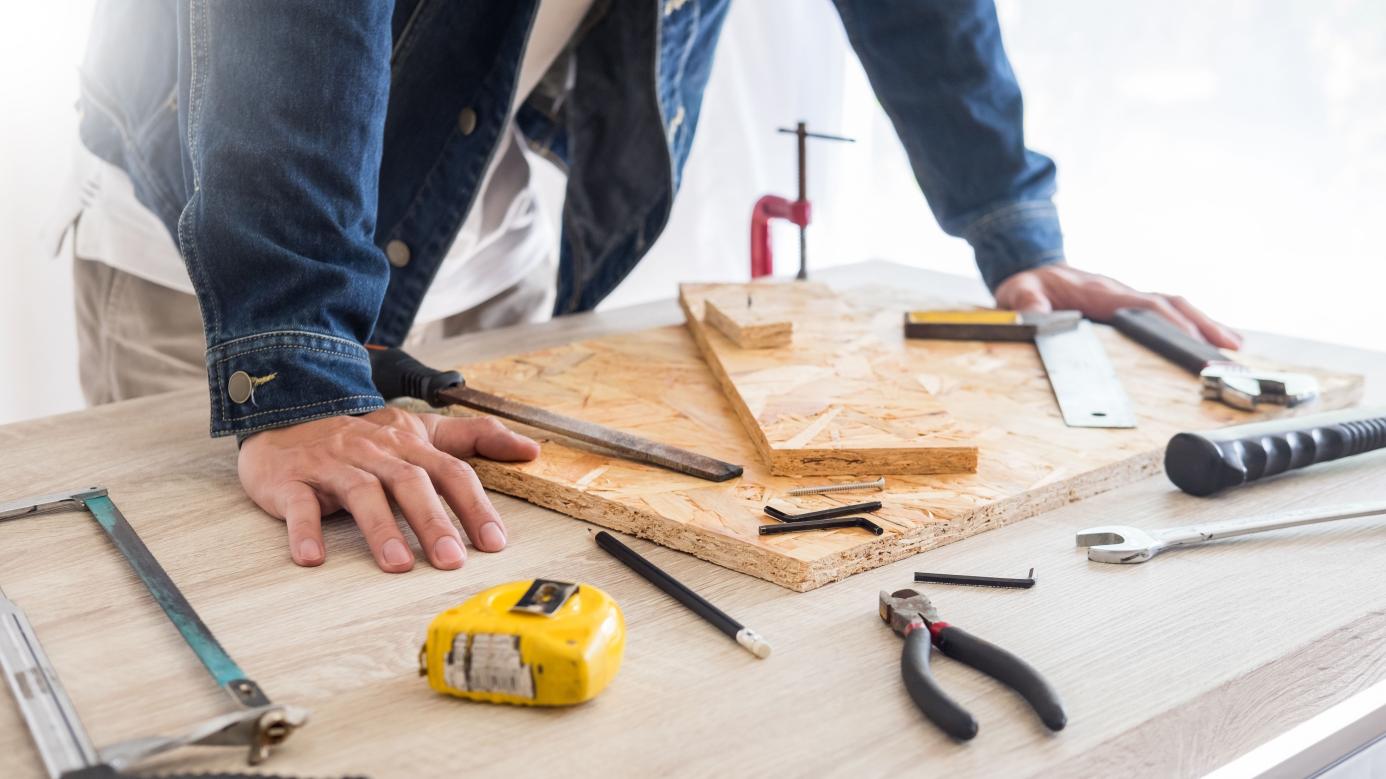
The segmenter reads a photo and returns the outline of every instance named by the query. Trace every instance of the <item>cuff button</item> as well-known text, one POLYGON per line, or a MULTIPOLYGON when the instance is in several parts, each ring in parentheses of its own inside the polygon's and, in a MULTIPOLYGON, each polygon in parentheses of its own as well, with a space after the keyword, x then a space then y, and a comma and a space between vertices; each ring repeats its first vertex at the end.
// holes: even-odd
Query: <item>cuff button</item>
POLYGON ((403 268, 409 264, 411 257, 411 251, 409 247, 405 242, 396 239, 388 242, 386 246, 386 255, 390 264, 397 268, 403 268))
POLYGON ((229 376, 228 387, 228 396, 234 403, 241 404, 249 400, 253 392, 253 383, 250 376, 244 371, 238 371, 229 376))

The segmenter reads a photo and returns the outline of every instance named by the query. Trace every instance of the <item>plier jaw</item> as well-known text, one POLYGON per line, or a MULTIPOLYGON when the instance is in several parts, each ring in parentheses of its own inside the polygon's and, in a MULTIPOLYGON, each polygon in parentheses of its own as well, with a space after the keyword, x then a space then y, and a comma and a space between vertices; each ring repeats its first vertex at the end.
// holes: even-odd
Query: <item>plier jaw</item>
POLYGON ((904 637, 914 629, 937 621, 937 611, 928 597, 912 589, 904 589, 891 593, 881 591, 879 595, 879 614, 882 620, 887 623, 896 634, 904 637))

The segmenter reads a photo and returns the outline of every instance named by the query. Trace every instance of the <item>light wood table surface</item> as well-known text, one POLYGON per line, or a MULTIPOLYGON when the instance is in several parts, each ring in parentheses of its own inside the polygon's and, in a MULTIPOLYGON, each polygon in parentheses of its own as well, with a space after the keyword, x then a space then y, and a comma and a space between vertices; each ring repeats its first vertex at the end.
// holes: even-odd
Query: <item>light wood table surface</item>
MULTIPOLYGON (((422 564, 403 576, 379 573, 349 518, 327 522, 328 563, 318 569, 295 568, 288 559, 282 524, 258 512, 237 485, 234 442, 207 439, 206 392, 194 390, 0 427, 0 501, 92 484, 102 484, 231 654, 274 700, 311 708, 313 718, 262 770, 298 776, 653 775, 1177 776, 1210 770, 1386 676, 1386 528, 1380 520, 1356 520, 1211 543, 1131 567, 1093 564, 1073 544, 1075 530, 1109 521, 1157 527, 1386 495, 1386 452, 1361 456, 1203 500, 1180 494, 1161 476, 802 594, 634 539, 628 543, 773 642, 774 656, 757 660, 596 548, 586 524, 497 494, 492 497, 508 523, 511 544, 502 554, 473 553, 465 569, 441 573, 422 564), (575 709, 545 710, 477 704, 436 695, 416 674, 416 652, 432 616, 495 583, 540 576, 593 583, 614 595, 626 613, 629 635, 622 671, 601 698, 575 709), (901 641, 876 616, 877 592, 909 586, 916 569, 1018 577, 1033 565, 1040 582, 1030 591, 928 586, 945 619, 1020 654, 1045 674, 1065 700, 1071 725, 1057 736, 1046 732, 1026 705, 1001 685, 940 655, 933 665, 943 686, 978 717, 981 734, 969 744, 954 744, 922 718, 899 682, 901 641)), ((171 734, 230 707, 115 549, 84 512, 71 512, 0 523, 0 587, 28 613, 97 746, 137 736, 171 734)), ((433 363, 482 360, 586 337, 682 321, 673 300, 472 336, 419 352, 433 363)), ((1369 374, 1366 403, 1386 404, 1386 354, 1252 334, 1246 349, 1286 361, 1369 374)), ((883 263, 870 263, 816 274, 833 285, 903 284, 986 302, 977 282, 883 263)), ((42 776, 41 765, 8 689, 0 706, 0 777, 42 776)), ((233 770, 244 765, 236 750, 184 750, 160 768, 233 770)))

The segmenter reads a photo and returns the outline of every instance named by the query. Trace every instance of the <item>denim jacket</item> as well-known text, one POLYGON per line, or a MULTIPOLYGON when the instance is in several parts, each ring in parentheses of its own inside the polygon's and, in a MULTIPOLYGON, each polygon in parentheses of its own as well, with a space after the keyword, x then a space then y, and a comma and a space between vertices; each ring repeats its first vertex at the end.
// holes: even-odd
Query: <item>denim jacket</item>
MULTIPOLYGON (((444 0, 104 0, 98 5, 82 75, 81 136, 88 149, 129 173, 137 195, 174 234, 197 292, 205 329, 213 435, 237 434, 381 407, 363 343, 398 344, 407 333, 426 289, 466 216, 503 131, 538 0, 455 2, 444 0)), ((568 48, 515 117, 530 144, 568 171, 555 315, 591 309, 631 271, 665 226, 698 121, 700 104, 729 0, 599 0, 568 48)), ((915 174, 942 229, 971 242, 983 277, 993 287, 1015 272, 1062 259, 1062 238, 1053 204, 1054 164, 1024 147, 1020 93, 1003 49, 992 0, 835 0, 850 41, 905 147, 915 174)))

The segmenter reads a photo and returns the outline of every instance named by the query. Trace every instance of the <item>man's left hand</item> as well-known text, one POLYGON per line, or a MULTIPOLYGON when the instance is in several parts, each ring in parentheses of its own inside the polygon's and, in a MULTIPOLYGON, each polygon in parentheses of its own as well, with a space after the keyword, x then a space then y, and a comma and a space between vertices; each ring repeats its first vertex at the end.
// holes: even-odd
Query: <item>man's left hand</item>
POLYGON ((1117 309, 1130 307, 1149 309, 1157 312, 1193 337, 1204 340, 1217 347, 1235 349, 1240 347, 1242 339, 1238 333, 1209 317, 1182 297, 1139 292, 1111 278, 1075 269, 1065 264, 1054 264, 1016 273, 1005 280, 995 291, 995 299, 1001 307, 1018 311, 1078 310, 1091 319, 1109 322, 1117 309))

